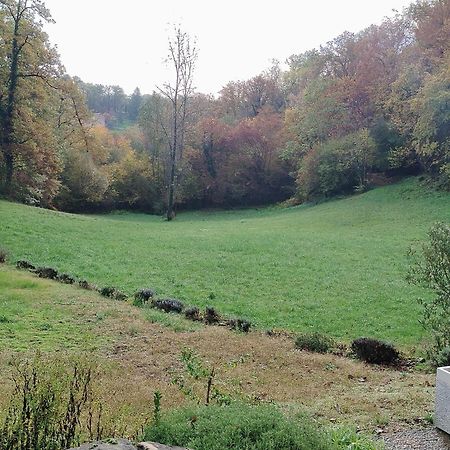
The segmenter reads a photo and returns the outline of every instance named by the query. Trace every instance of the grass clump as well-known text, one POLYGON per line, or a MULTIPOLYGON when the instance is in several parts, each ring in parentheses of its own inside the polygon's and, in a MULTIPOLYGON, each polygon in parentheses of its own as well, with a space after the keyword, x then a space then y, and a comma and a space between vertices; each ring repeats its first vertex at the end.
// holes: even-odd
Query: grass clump
POLYGON ((250 405, 242 403, 233 403, 228 406, 220 406, 214 405, 183 408, 162 416, 158 422, 146 429, 144 439, 163 443, 167 445, 173 445, 191 448, 198 450, 222 450, 228 448, 236 450, 327 450, 333 448, 330 437, 325 433, 317 428, 309 419, 302 417, 297 419, 285 417, 276 406, 268 405, 250 405))
POLYGON ((334 341, 330 337, 320 333, 315 332, 313 333, 304 333, 296 337, 295 341, 295 345, 297 349, 318 353, 326 353, 330 352, 334 345, 334 341))
POLYGON ((389 365, 398 361, 400 357, 399 351, 391 344, 377 339, 363 337, 354 340, 351 345, 351 349, 357 358, 368 363, 373 364, 389 365))

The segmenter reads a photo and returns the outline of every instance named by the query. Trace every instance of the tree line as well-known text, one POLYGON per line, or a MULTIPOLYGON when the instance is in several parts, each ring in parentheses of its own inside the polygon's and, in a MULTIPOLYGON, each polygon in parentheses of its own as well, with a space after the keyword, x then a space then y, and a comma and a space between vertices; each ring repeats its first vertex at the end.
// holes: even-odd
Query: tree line
POLYGON ((228 82, 216 97, 195 92, 192 87, 192 74, 195 68, 196 48, 190 37, 178 29, 169 41, 169 59, 175 79, 148 95, 141 95, 138 88, 128 97, 119 86, 93 85, 68 76, 42 28, 42 22, 51 21, 51 15, 41 0, 0 0, 1 55, 0 60, 0 185, 4 196, 29 203, 71 211, 123 208, 154 212, 169 211, 168 217, 172 218, 175 208, 223 207, 265 204, 291 199, 298 202, 363 191, 375 183, 390 177, 423 173, 442 188, 450 189, 450 0, 417 1, 403 11, 358 33, 346 32, 320 47, 288 58, 285 71, 276 62, 264 72, 248 80, 228 82))

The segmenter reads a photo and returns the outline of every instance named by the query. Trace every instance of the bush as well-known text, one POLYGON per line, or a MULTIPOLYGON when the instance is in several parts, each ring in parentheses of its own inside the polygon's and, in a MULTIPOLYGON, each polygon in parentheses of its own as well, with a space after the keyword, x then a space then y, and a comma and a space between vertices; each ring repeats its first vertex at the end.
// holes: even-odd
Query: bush
POLYGON ((228 324, 231 329, 233 330, 240 331, 246 333, 250 332, 251 324, 248 320, 237 318, 236 319, 232 319, 228 320, 228 324))
POLYGON ((329 437, 315 426, 312 421, 304 417, 295 419, 285 417, 276 406, 268 405, 261 405, 255 406, 242 403, 233 403, 228 406, 220 406, 214 405, 180 409, 162 417, 159 422, 146 429, 145 434, 145 440, 160 442, 168 445, 179 446, 201 450, 222 450, 227 448, 237 450, 324 450, 333 448, 329 437))
POLYGON ((312 352, 321 353, 326 353, 330 351, 334 345, 334 341, 329 337, 325 335, 316 332, 314 333, 305 333, 300 335, 296 337, 295 344, 298 349, 312 352))
POLYGON ((99 291, 100 294, 105 297, 112 298, 116 290, 114 287, 104 286, 106 287, 101 288, 99 291))
POLYGON ((220 321, 220 316, 216 310, 214 308, 210 307, 206 307, 204 317, 205 322, 210 325, 217 323, 220 321))
POLYGON ((102 296, 114 299, 119 301, 123 301, 127 299, 127 295, 114 287, 111 287, 107 286, 100 289, 99 292, 102 296))
POLYGON ((435 358, 435 362, 436 366, 440 367, 445 366, 450 366, 450 347, 445 347, 437 354, 435 358))
POLYGON ((75 278, 68 274, 62 273, 64 274, 60 274, 57 276, 57 280, 63 283, 68 284, 74 284, 75 282, 75 278))
POLYGON ((410 253, 413 260, 408 275, 408 282, 430 289, 434 292, 434 297, 430 300, 419 300, 423 308, 423 314, 421 320, 423 327, 430 332, 434 342, 429 350, 429 357, 434 364, 438 365, 437 358, 441 351, 450 345, 450 226, 442 223, 437 223, 429 230, 429 242, 423 245, 419 253, 411 249, 410 253))
POLYGON ((16 262, 16 268, 19 269, 34 271, 36 268, 33 264, 26 260, 20 260, 16 262))
POLYGON ((80 288, 88 290, 96 290, 96 287, 88 282, 87 280, 79 280, 78 284, 80 288))
POLYGON ((8 253, 6 249, 2 248, 0 248, 0 263, 5 263, 7 259, 8 255, 8 253))
POLYGON ((155 291, 151 289, 141 289, 134 294, 134 299, 133 304, 136 306, 142 306, 147 303, 150 299, 154 297, 155 293, 155 291))
POLYGON ((39 267, 34 270, 34 272, 41 278, 45 278, 49 279, 56 280, 58 276, 58 273, 56 269, 49 267, 39 267))
POLYGON ((170 299, 156 299, 152 301, 152 307, 162 310, 166 312, 170 312, 181 313, 184 307, 183 303, 180 301, 176 299, 172 299, 168 298, 170 299))
POLYGON ((351 345, 351 348, 354 353, 360 360, 373 364, 381 364, 388 365, 398 361, 400 355, 393 345, 376 339, 368 338, 360 338, 353 341, 351 345))
POLYGON ((187 308, 184 313, 187 320, 198 321, 202 320, 201 314, 199 308, 195 307, 189 307, 191 308, 187 308))

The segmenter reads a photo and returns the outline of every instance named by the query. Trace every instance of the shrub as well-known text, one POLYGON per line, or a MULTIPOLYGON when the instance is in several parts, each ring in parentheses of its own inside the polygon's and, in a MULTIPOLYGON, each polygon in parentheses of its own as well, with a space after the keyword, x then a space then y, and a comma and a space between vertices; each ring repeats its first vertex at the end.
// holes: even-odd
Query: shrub
POLYGON ((26 260, 20 260, 16 262, 16 268, 26 270, 34 271, 36 268, 35 266, 28 261, 26 260))
POLYGON ((38 360, 31 361, 21 361, 14 363, 14 382, 16 387, 3 423, 0 427, 0 448, 11 450, 58 450, 77 445, 81 414, 92 399, 93 367, 89 363, 81 361, 74 361, 72 368, 68 370, 58 363, 38 360))
POLYGON ((228 320, 228 324, 231 329, 247 333, 249 332, 251 327, 251 323, 247 320, 239 318, 234 318, 236 319, 232 319, 228 320))
POLYGON ((141 306, 147 303, 150 299, 154 297, 155 293, 155 291, 151 289, 141 289, 134 294, 134 299, 133 304, 136 306, 141 306))
POLYGON ((450 346, 450 226, 442 223, 437 223, 429 230, 429 242, 423 245, 420 252, 411 249, 410 255, 413 259, 408 275, 408 281, 414 284, 428 288, 434 292, 434 297, 430 300, 419 300, 423 308, 423 314, 421 320, 422 326, 432 334, 433 344, 429 351, 429 358, 437 365, 436 357, 443 349, 450 346))
POLYGON ((154 424, 145 430, 144 440, 160 442, 168 445, 179 446, 201 450, 222 450, 227 448, 237 450, 324 450, 332 448, 331 439, 307 418, 303 417, 297 419, 285 417, 274 405, 250 405, 242 403, 233 403, 227 406, 210 405, 179 409, 161 418, 158 423, 154 424))
POLYGON ((2 248, 0 248, 0 263, 5 263, 7 259, 8 255, 8 253, 6 249, 2 248))
POLYGON ((220 320, 220 316, 216 310, 212 307, 206 307, 204 317, 205 322, 210 325, 213 324, 218 323, 220 320))
POLYGON ((116 290, 114 287, 104 286, 106 287, 101 288, 99 291, 100 294, 105 297, 111 298, 113 297, 116 290))
POLYGON ((45 278, 49 279, 56 280, 58 276, 58 273, 56 269, 49 267, 39 267, 35 269, 35 273, 41 278, 45 278))
POLYGON ((181 313, 184 307, 183 303, 180 301, 176 299, 172 299, 168 298, 169 299, 154 299, 152 302, 152 307, 162 310, 166 312, 170 312, 181 313))
POLYGON ((127 295, 123 292, 117 289, 115 289, 115 290, 112 297, 113 298, 118 301, 124 301, 127 299, 127 295))
POLYGON ((57 280, 63 283, 68 284, 74 284, 75 282, 75 278, 68 274, 62 273, 64 274, 60 274, 57 276, 57 280))
POLYGON ((195 307, 189 307, 191 308, 187 308, 184 313, 186 318, 187 319, 195 321, 199 321, 202 320, 201 314, 199 308, 195 307))
POLYGON ((305 333, 300 335, 296 337, 295 344, 298 349, 312 352, 321 353, 325 353, 329 352, 332 348, 334 344, 333 340, 329 337, 325 335, 316 332, 314 333, 305 333))
POLYGON ((388 365, 397 361, 400 356, 398 350, 391 344, 376 339, 368 338, 360 338, 353 341, 351 345, 351 348, 354 353, 360 360, 373 364, 383 364, 388 365))
POLYGON ((445 347, 436 355, 435 360, 436 366, 450 366, 450 347, 445 347))
POLYGON ((96 289, 94 285, 90 284, 87 280, 79 280, 78 284, 80 288, 88 290, 94 290, 96 289))

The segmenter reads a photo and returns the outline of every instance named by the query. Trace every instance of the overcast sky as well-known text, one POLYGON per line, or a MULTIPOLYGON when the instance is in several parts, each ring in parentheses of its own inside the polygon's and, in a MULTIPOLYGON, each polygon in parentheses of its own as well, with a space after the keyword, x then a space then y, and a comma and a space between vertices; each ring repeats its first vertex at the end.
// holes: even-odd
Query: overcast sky
POLYGON ((217 93, 228 81, 248 79, 269 67, 272 59, 277 59, 282 62, 290 55, 314 48, 332 39, 344 31, 358 31, 373 23, 380 23, 383 17, 393 15, 392 9, 402 10, 411 0, 220 0, 167 0, 163 1, 137 0, 46 0, 46 4, 57 24, 45 26, 52 43, 57 44, 63 63, 70 75, 76 75, 88 82, 120 85, 130 94, 138 85, 143 93, 151 93, 156 87, 169 79, 171 72, 165 67, 164 60, 167 54, 167 39, 173 28, 170 24, 178 24, 197 40, 199 55, 195 78, 195 84, 198 90, 205 93, 217 93))

